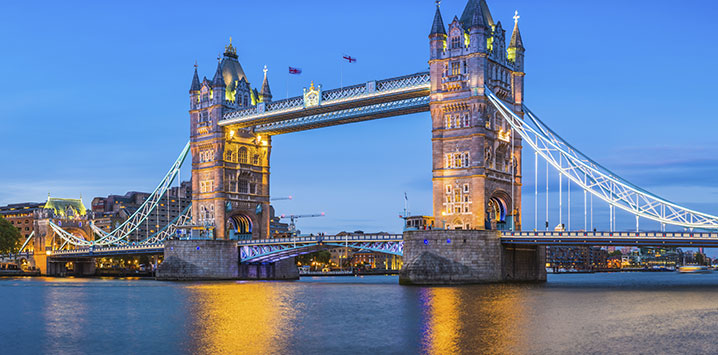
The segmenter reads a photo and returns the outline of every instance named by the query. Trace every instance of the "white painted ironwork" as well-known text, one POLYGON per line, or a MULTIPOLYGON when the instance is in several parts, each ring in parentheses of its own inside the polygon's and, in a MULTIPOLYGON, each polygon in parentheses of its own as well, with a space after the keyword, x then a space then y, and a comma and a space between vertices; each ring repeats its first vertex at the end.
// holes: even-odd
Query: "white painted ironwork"
MULTIPOLYGON (((322 91, 321 107, 353 100, 371 99, 369 98, 393 94, 397 94, 430 88, 430 74, 427 72, 420 73, 345 87, 337 89, 322 91)), ((296 97, 288 99, 276 101, 266 105, 263 113, 256 107, 234 111, 225 114, 219 125, 225 125, 235 123, 251 123, 251 121, 270 116, 304 110, 305 108, 303 97, 296 97)))
POLYGON ((332 122, 350 120, 367 116, 404 110, 415 109, 423 107, 428 107, 430 100, 429 96, 425 96, 365 106, 307 116, 271 123, 257 125, 255 131, 258 133, 296 130, 301 127, 327 124, 332 122))
POLYGON ((525 106, 523 108, 528 120, 523 119, 516 114, 487 87, 486 94, 492 104, 531 147, 562 174, 585 190, 608 203, 611 208, 611 229, 615 222, 613 215, 614 207, 628 212, 634 215, 667 224, 689 228, 710 229, 718 229, 718 217, 685 208, 646 191, 634 185, 600 165, 576 149, 552 130, 540 120, 525 106))
POLYGON ((175 235, 179 229, 177 227, 182 226, 190 225, 192 220, 191 213, 191 209, 192 205, 190 203, 182 213, 173 219, 169 224, 165 226, 160 230, 148 238, 142 241, 141 244, 154 244, 162 242, 168 238, 175 235))

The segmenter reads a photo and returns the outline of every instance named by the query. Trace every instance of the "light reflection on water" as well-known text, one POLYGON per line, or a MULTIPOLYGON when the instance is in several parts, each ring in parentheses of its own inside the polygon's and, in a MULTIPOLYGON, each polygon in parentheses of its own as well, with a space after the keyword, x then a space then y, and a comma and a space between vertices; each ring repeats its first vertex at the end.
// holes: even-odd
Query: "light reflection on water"
POLYGON ((657 274, 552 275, 546 285, 492 285, 457 287, 401 287, 395 277, 359 277, 313 278, 295 282, 245 282, 177 283, 130 279, 72 279, 30 278, 0 279, 0 352, 12 354, 61 353, 212 353, 274 354, 358 353, 437 354, 472 353, 687 353, 718 353, 712 339, 718 337, 718 274, 688 276, 657 274))

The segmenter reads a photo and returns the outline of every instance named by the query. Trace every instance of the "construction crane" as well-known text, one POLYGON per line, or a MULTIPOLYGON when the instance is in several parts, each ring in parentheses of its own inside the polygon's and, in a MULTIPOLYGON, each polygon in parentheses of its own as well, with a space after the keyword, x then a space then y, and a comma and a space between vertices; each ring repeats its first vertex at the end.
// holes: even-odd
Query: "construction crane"
POLYGON ((318 214, 293 215, 281 215, 280 218, 290 218, 289 233, 292 235, 296 235, 297 232, 295 223, 297 219, 302 218, 321 217, 326 215, 323 211, 322 213, 318 214))
POLYGON ((270 201, 274 201, 287 200, 292 200, 293 198, 292 196, 288 196, 286 197, 280 197, 270 198, 270 201))

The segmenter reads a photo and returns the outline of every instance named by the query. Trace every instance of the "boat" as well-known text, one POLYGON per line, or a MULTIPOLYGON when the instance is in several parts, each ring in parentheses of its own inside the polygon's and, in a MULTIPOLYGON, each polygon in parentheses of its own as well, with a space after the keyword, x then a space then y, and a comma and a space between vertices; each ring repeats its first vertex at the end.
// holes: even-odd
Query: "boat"
POLYGON ((708 273, 712 271, 707 267, 705 266, 691 265, 686 265, 678 268, 678 272, 681 273, 708 273))

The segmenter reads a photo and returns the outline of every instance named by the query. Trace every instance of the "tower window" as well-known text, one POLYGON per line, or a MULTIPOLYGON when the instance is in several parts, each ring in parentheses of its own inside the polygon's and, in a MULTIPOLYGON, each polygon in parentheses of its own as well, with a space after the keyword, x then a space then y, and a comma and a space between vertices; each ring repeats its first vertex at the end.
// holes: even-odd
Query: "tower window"
POLYGON ((452 61, 451 66, 452 75, 459 75, 460 73, 460 63, 458 62, 453 62, 452 61))
POLYGON ((239 149, 239 162, 243 164, 247 164, 248 162, 248 153, 246 148, 244 147, 243 147, 239 149))
POLYGON ((459 36, 455 36, 451 38, 451 47, 452 49, 456 49, 461 47, 460 37, 459 36))

